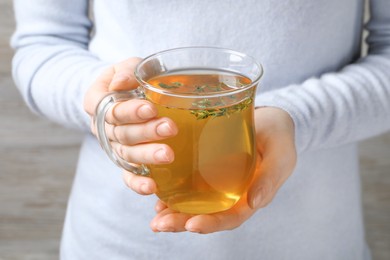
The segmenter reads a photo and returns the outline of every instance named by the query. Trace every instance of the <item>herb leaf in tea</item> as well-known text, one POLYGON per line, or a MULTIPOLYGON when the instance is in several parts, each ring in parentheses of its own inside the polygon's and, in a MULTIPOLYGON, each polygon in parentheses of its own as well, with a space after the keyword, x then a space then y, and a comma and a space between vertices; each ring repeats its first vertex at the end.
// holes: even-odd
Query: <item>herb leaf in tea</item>
MULTIPOLYGON (((228 117, 234 113, 243 111, 251 105, 254 99, 250 97, 239 103, 235 105, 228 107, 213 109, 199 109, 191 110, 191 114, 195 115, 198 120, 203 119, 205 119, 209 117, 215 117, 226 116, 228 117)), ((196 103, 192 103, 196 105, 197 103, 199 108, 207 108, 203 105, 207 103, 209 108, 211 105, 209 100, 205 99, 196 103), (199 103, 200 103, 202 104, 200 106, 199 103)))
POLYGON ((163 83, 158 83, 158 84, 161 88, 168 89, 173 89, 178 88, 183 85, 179 82, 173 82, 172 85, 170 85, 163 83))

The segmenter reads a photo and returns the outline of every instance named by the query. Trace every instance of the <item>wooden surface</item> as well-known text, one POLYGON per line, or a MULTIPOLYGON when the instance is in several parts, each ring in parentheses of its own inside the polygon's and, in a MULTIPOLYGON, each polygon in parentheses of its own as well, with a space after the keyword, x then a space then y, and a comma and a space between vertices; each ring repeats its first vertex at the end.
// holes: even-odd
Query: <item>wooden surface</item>
MULTIPOLYGON (((0 0, 0 162, 0 260, 15 260, 23 259, 34 260, 58 259, 58 247, 67 200, 77 159, 79 144, 81 138, 78 133, 62 128, 32 114, 23 103, 10 77, 12 52, 9 47, 9 38, 14 28, 11 0, 0 0)), ((390 260, 390 133, 363 142, 360 147, 362 185, 363 191, 363 202, 368 241, 375 260, 390 260)))

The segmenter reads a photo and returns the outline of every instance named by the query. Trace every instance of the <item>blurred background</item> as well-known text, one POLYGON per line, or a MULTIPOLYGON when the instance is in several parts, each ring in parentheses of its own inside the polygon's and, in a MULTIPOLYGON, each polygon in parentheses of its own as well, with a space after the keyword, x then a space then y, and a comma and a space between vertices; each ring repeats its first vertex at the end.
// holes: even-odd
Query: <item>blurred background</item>
MULTIPOLYGON (((71 186, 81 139, 80 133, 62 128, 32 114, 25 106, 11 79, 11 63, 13 52, 9 46, 9 39, 15 27, 12 6, 12 0, 0 0, 0 260, 13 260, 22 259, 35 260, 58 259, 58 249, 67 200, 71 186)), ((390 260, 390 133, 382 135, 362 142, 360 146, 360 160, 363 195, 363 205, 367 235, 367 239, 372 251, 374 260, 390 260)))

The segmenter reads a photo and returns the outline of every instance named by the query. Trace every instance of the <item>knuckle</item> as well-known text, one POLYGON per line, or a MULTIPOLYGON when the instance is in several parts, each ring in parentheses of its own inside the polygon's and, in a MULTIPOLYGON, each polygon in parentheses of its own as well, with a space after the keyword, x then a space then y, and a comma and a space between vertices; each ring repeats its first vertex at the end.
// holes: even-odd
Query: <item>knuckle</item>
POLYGON ((115 146, 114 144, 114 149, 118 156, 123 159, 126 160, 127 160, 127 152, 126 154, 124 146, 118 143, 117 142, 115 146))
POLYGON ((157 128, 160 123, 161 120, 152 120, 148 122, 147 123, 145 126, 144 131, 141 131, 142 135, 142 137, 146 140, 144 141, 149 141, 156 140, 160 139, 158 134, 157 132, 157 128))
POLYGON ((131 162, 133 159, 129 150, 130 148, 124 145, 119 145, 119 149, 121 158, 128 162, 131 162))
POLYGON ((110 109, 109 113, 107 113, 106 119, 108 122, 113 124, 118 123, 120 122, 120 118, 119 113, 120 115, 120 109, 121 103, 114 103, 114 105, 110 109))
POLYGON ((114 139, 120 143, 127 144, 128 139, 126 134, 125 131, 123 131, 122 127, 118 126, 113 126, 112 134, 114 139))
POLYGON ((141 130, 140 128, 139 135, 140 133, 140 138, 146 142, 149 141, 153 140, 154 135, 153 132, 154 132, 153 128, 153 124, 152 122, 148 122, 141 130))

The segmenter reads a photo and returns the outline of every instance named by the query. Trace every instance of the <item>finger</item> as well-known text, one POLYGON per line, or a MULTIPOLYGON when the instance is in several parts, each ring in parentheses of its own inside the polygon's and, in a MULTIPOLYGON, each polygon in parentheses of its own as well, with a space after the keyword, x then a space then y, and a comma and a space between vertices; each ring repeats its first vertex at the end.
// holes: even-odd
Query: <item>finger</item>
POLYGON ((247 220, 250 216, 254 214, 255 210, 248 207, 246 196, 244 196, 236 205, 229 210, 208 215, 198 215, 193 217, 186 222, 185 226, 186 230, 191 232, 205 234, 226 230, 230 230, 234 229, 238 227, 247 220))
POLYGON ((134 73, 135 69, 138 64, 142 59, 137 57, 133 57, 126 60, 115 65, 114 66, 114 70, 115 72, 111 82, 110 83, 108 89, 110 91, 120 91, 134 89, 139 85, 135 77, 134 73))
POLYGON ((125 171, 124 171, 123 175, 123 179, 125 183, 129 188, 138 193, 142 195, 149 195, 155 193, 157 189, 154 181, 152 178, 136 175, 132 173, 125 171))
POLYGON ((151 221, 150 225, 151 229, 155 232, 181 232, 186 231, 185 227, 185 223, 193 216, 190 215, 174 211, 168 208, 166 208, 157 214, 155 218, 151 221))
POLYGON ((277 191, 281 185, 281 180, 279 180, 280 176, 279 171, 275 169, 268 169, 265 167, 261 167, 263 168, 256 178, 255 178, 253 187, 248 191, 248 203, 251 208, 256 209, 264 207, 268 205, 272 200, 276 194, 277 191))
POLYGON ((118 126, 106 124, 106 132, 109 139, 116 142, 120 143, 124 145, 133 145, 141 143, 150 142, 160 140, 169 137, 173 137, 178 133, 178 129, 172 120, 168 118, 159 118, 154 120, 149 121, 143 124, 130 124, 118 126))
MULTIPOLYGON (((280 148, 274 148, 272 143, 265 154, 263 154, 261 163, 257 170, 251 187, 248 192, 248 203, 251 208, 256 209, 264 207, 268 205, 272 201, 280 187, 281 187, 291 174, 295 166, 296 159, 295 157, 295 153, 286 153, 282 156, 280 156, 280 148)), ((277 145, 286 145, 287 140, 284 142, 281 137, 282 144, 274 144, 277 145)))
POLYGON ((155 208, 155 212, 158 213, 162 211, 167 208, 167 206, 163 201, 159 200, 156 202, 155 208))
POLYGON ((105 118, 107 122, 111 124, 118 125, 132 123, 139 123, 144 122, 153 118, 157 116, 158 112, 154 105, 152 105, 149 101, 143 100, 127 100, 129 101, 120 102, 116 103, 107 113, 105 118))
POLYGON ((112 148, 118 155, 120 157, 126 161, 133 163, 140 164, 164 164, 171 163, 174 159, 174 152, 169 146, 164 144, 150 143, 131 146, 122 145, 116 142, 111 142, 112 148))

